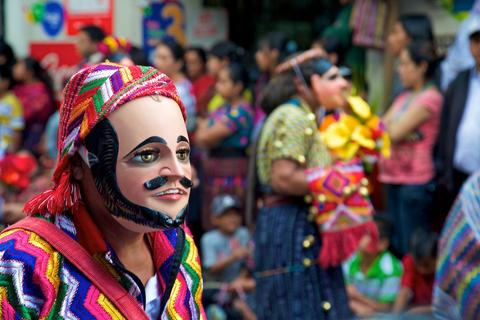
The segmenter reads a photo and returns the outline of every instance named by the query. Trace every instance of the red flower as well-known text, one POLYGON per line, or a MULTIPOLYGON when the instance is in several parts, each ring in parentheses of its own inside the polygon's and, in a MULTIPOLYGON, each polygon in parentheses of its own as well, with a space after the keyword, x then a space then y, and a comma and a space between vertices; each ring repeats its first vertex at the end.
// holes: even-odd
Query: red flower
POLYGON ((34 157, 28 154, 14 154, 5 156, 0 162, 0 181, 8 187, 13 187, 13 188, 22 190, 28 187, 30 183, 30 178, 33 173, 37 167, 37 163, 34 157))

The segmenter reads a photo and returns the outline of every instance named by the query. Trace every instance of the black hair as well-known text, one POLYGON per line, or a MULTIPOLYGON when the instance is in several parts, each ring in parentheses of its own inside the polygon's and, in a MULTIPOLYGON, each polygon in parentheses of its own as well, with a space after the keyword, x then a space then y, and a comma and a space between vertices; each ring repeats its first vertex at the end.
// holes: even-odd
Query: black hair
POLYGON ((414 41, 418 40, 429 41, 433 43, 434 39, 432 24, 430 19, 427 15, 423 14, 407 14, 399 16, 399 21, 402 26, 410 39, 414 41))
POLYGON ((332 54, 333 53, 337 54, 338 60, 337 65, 340 65, 339 66, 344 64, 344 60, 345 54, 347 49, 340 39, 337 36, 333 35, 326 35, 322 40, 322 45, 324 49, 328 54, 332 54))
MULTIPOLYGON (((265 113, 268 115, 278 106, 285 102, 297 94, 297 89, 295 85, 295 78, 299 78, 299 76, 292 68, 278 75, 271 79, 263 91, 260 100, 260 105, 265 113)), ((299 64, 297 69, 300 73, 307 86, 311 88, 311 77, 315 74, 323 75, 332 65, 327 58, 318 58, 309 60, 299 64)))
POLYGON ((85 32, 88 36, 93 42, 98 42, 102 41, 105 37, 106 36, 104 30, 99 27, 95 25, 86 25, 80 29, 80 31, 85 32))
POLYGON ((2 39, 0 39, 0 55, 4 55, 5 57, 5 65, 7 65, 11 67, 16 63, 16 60, 13 49, 11 47, 7 42, 2 39))
POLYGON ((439 237, 437 233, 431 231, 427 231, 421 228, 417 228, 412 234, 410 240, 411 252, 414 260, 418 261, 425 258, 436 258, 437 254, 437 246, 439 237))
POLYGON ((230 41, 219 41, 213 45, 208 54, 218 58, 222 60, 226 59, 230 62, 242 62, 244 58, 245 54, 245 50, 237 45, 230 41))
POLYGON ((176 41, 173 38, 169 37, 161 40, 157 46, 162 45, 168 47, 175 61, 184 61, 184 48, 176 41))
POLYGON ((35 78, 43 83, 46 87, 49 95, 53 104, 54 100, 55 102, 55 97, 52 80, 48 73, 46 69, 43 68, 38 60, 30 56, 23 59, 23 60, 25 64, 26 68, 32 72, 34 77, 35 78))
POLYGON ((285 36, 283 32, 277 31, 270 32, 260 39, 259 44, 259 48, 266 47, 271 50, 278 50, 279 54, 279 62, 283 60, 288 55, 292 53, 289 49, 289 39, 285 36))
POLYGON ((199 57, 203 64, 206 64, 207 62, 207 56, 206 52, 203 48, 199 47, 187 47, 189 48, 185 49, 185 54, 189 52, 193 52, 199 57))
POLYGON ((373 216, 374 221, 377 227, 379 235, 379 239, 391 239, 391 238, 393 234, 393 225, 391 221, 387 216, 379 214, 377 214, 373 216))
POLYGON ((293 72, 286 72, 273 77, 268 83, 262 92, 261 97, 259 102, 261 107, 264 112, 268 115, 277 107, 296 94, 296 89, 294 83, 294 76, 293 72))
POLYGON ((227 65, 226 68, 229 72, 229 75, 231 79, 235 84, 240 83, 243 85, 244 89, 248 86, 249 82, 249 75, 247 70, 244 65, 237 62, 234 62, 227 65))
POLYGON ((0 65, 0 80, 8 80, 9 82, 9 89, 11 88, 14 82, 12 71, 11 67, 7 65, 0 65))
POLYGON ((129 56, 134 64, 137 65, 148 66, 150 65, 148 61, 148 59, 144 51, 140 48, 136 46, 132 46, 129 53, 129 56))
POLYGON ((435 53, 434 48, 432 43, 428 41, 413 41, 407 45, 406 49, 409 54, 411 60, 417 65, 421 64, 423 62, 427 62, 427 68, 425 76, 426 80, 432 80, 434 77, 437 70, 437 66, 438 60, 435 53))

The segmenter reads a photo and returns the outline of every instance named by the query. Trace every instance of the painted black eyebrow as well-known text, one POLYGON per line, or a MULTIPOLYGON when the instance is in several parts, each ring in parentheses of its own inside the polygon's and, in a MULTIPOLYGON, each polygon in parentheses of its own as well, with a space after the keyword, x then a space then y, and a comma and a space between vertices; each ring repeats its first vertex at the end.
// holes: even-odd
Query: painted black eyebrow
POLYGON ((126 158, 127 157, 138 149, 147 144, 152 143, 159 143, 165 145, 167 145, 167 142, 162 138, 158 136, 151 136, 143 141, 130 151, 124 158, 126 158))
POLYGON ((181 135, 177 137, 177 143, 184 142, 190 143, 189 142, 189 141, 185 136, 181 135))

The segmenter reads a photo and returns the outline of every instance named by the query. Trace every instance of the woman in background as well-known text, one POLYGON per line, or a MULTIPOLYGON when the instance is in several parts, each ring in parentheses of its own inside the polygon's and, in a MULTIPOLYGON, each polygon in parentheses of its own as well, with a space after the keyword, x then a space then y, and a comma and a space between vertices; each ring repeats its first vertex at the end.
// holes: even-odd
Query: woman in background
POLYGON ((39 61, 32 57, 28 57, 18 61, 13 68, 13 77, 17 83, 12 89, 14 93, 18 98, 22 104, 25 123, 25 128, 23 133, 22 148, 31 151, 38 156, 38 145, 46 124, 50 116, 55 110, 55 98, 51 80, 46 70, 40 65, 39 61))
POLYGON ((412 42, 401 51, 398 72, 403 85, 407 89, 398 96, 383 118, 392 143, 392 149, 391 158, 380 161, 380 173, 379 180, 386 185, 388 201, 388 211, 394 224, 394 237, 392 243, 395 249, 402 255, 408 253, 410 236, 416 228, 429 229, 428 215, 432 208, 435 185, 433 181, 435 174, 433 158, 433 149, 438 134, 443 97, 432 81, 435 70, 436 60, 432 46, 429 42, 412 42))
POLYGON ((238 63, 231 63, 220 70, 216 86, 217 93, 227 102, 210 115, 209 118, 199 122, 195 136, 197 145, 208 150, 208 156, 204 163, 205 175, 202 220, 203 229, 207 230, 211 229, 212 225, 210 217, 210 205, 216 195, 223 193, 236 195, 244 205, 248 163, 247 148, 250 143, 250 137, 253 126, 253 110, 250 104, 244 99, 243 94, 248 84, 248 75, 244 66, 238 63))
POLYGON ((317 259, 322 245, 315 219, 309 218, 309 206, 305 200, 310 191, 305 169, 329 166, 333 160, 321 139, 315 114, 320 106, 330 109, 340 108, 347 103, 344 96, 349 87, 348 83, 340 74, 339 70, 324 58, 315 58, 304 62, 294 59, 288 61, 289 66, 295 65, 294 69, 287 70, 273 78, 265 90, 262 105, 268 115, 259 138, 256 159, 258 178, 263 194, 261 200, 262 205, 258 214, 255 233, 256 310, 258 319, 292 319, 296 320, 331 319, 351 319, 341 267, 325 267, 319 265, 317 259))
MULTIPOLYGON (((219 41, 213 45, 208 53, 207 64, 208 73, 217 80, 218 79, 220 70, 225 67, 234 62, 241 63, 245 53, 243 48, 230 41, 219 41)), ((225 100, 217 91, 208 103, 207 110, 208 114, 213 113, 218 108, 222 106, 227 102, 225 100)), ((243 91, 243 98, 250 103, 252 100, 252 93, 249 89, 243 91)))
POLYGON ((184 57, 185 61, 185 68, 187 76, 190 80, 192 82, 193 90, 196 100, 196 107, 197 115, 202 116, 202 117, 207 115, 207 106, 214 93, 215 82, 215 78, 211 75, 207 73, 207 56, 205 51, 200 47, 191 47, 186 49, 184 57))
POLYGON ((273 75, 274 75, 275 69, 286 57, 289 53, 293 53, 294 48, 289 48, 289 41, 282 32, 277 31, 273 31, 261 38, 258 44, 258 48, 255 54, 255 58, 260 74, 254 86, 255 106, 255 121, 256 127, 254 135, 255 138, 258 134, 259 127, 265 118, 265 115, 260 105, 260 101, 262 97, 263 91, 273 75))
MULTIPOLYGON (((407 45, 413 41, 423 41, 428 42, 434 47, 434 37, 432 25, 429 17, 423 14, 406 14, 400 16, 389 35, 387 41, 389 50, 394 56, 398 58, 401 52, 407 45)), ((400 80, 398 73, 394 71, 391 96, 391 101, 405 89, 400 80)))
POLYGON ((172 39, 168 38, 163 40, 156 46, 154 58, 154 66, 159 70, 163 72, 173 80, 177 89, 179 95, 186 108, 188 116, 187 127, 189 134, 194 131, 196 124, 196 102, 193 90, 192 84, 183 72, 184 64, 184 50, 182 46, 172 39))

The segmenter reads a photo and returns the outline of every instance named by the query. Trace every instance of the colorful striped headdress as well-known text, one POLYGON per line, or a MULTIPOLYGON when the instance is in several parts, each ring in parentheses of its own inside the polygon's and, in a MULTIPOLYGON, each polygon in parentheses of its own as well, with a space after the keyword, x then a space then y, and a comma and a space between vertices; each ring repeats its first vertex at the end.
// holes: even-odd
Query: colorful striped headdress
POLYGON ((122 105, 137 98, 152 95, 158 95, 174 99, 181 109, 184 118, 186 121, 186 113, 185 108, 178 95, 174 84, 166 75, 151 67, 139 66, 125 66, 108 62, 87 67, 74 74, 67 84, 64 91, 64 100, 60 109, 60 118, 57 141, 57 147, 59 151, 58 162, 53 177, 54 187, 36 196, 26 204, 24 210, 27 214, 40 213, 47 213, 57 214, 73 207, 80 199, 79 187, 71 178, 69 163, 71 157, 78 151, 82 143, 93 127, 122 105))

